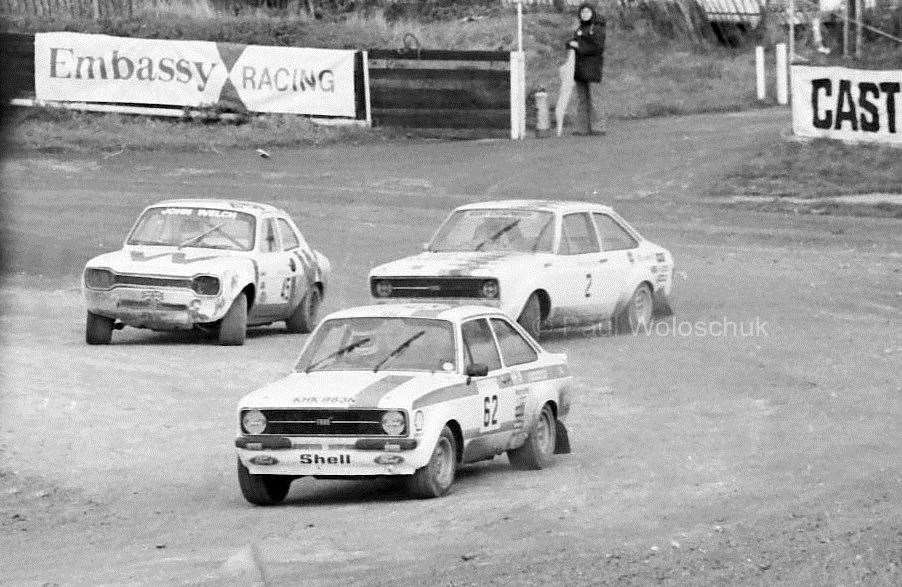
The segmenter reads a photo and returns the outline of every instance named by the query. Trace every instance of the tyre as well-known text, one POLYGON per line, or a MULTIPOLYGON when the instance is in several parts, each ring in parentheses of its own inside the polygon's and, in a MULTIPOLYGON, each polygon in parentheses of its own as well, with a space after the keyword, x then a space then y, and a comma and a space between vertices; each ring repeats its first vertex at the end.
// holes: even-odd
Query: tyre
POLYGON ((293 477, 280 475, 258 475, 250 474, 248 470, 239 459, 237 464, 239 485, 244 498, 251 504, 263 506, 276 505, 282 501, 288 493, 293 477))
POLYGON ((546 404, 540 413, 534 429, 521 447, 506 451, 510 463, 515 469, 528 470, 539 470, 550 466, 554 458, 556 431, 556 421, 550 406, 546 404))
POLYGON ((114 323, 113 319, 88 312, 86 319, 86 325, 85 338, 87 344, 96 345, 110 344, 114 323))
POLYGON ((247 299, 246 294, 242 292, 235 299, 220 323, 218 339, 221 345, 242 345, 246 339, 247 321, 247 299))
POLYGON ((537 293, 533 293, 528 299, 517 321, 533 338, 538 339, 541 329, 541 307, 539 298, 537 293))
POLYGON ((316 286, 312 286, 310 290, 292 314, 286 321, 286 326, 288 331, 294 333, 310 333, 317 324, 321 302, 321 294, 316 286))
POLYGON ((447 493, 454 481, 457 463, 457 444, 451 431, 446 425, 441 432, 428 464, 416 471, 409 481, 408 486, 410 492, 413 496, 421 498, 432 498, 439 497, 447 493))
POLYGON ((615 320, 615 331, 622 334, 633 333, 638 333, 643 330, 647 330, 651 323, 653 314, 653 300, 651 292, 647 284, 643 283, 637 287, 629 301, 620 313, 615 320))

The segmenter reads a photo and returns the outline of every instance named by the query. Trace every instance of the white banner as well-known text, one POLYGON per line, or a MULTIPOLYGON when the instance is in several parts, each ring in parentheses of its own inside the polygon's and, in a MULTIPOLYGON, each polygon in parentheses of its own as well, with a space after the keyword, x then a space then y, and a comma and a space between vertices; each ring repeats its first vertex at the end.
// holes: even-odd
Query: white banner
POLYGON ((228 74, 215 42, 151 40, 62 32, 58 33, 39 33, 35 35, 35 87, 37 101, 109 102, 182 106, 216 105, 228 74))
POLYGON ((902 145, 902 70, 877 71, 852 69, 841 67, 822 67, 794 65, 791 70, 793 130, 797 136, 827 138, 855 141, 882 142, 902 145))
POLYGON ((355 103, 354 62, 355 51, 284 47, 258 46, 246 46, 240 57, 231 69, 229 77, 242 100, 249 110, 257 112, 272 112, 341 117, 354 117, 356 112, 355 103))

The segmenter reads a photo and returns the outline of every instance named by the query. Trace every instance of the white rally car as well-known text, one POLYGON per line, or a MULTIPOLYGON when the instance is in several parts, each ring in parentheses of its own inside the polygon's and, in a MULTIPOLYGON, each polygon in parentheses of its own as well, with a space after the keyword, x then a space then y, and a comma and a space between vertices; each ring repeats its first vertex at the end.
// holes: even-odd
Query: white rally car
POLYGON ((419 497, 436 497, 448 492, 460 464, 489 459, 505 451, 514 467, 538 469, 550 465, 554 453, 569 452, 569 439, 562 421, 570 409, 572 381, 564 355, 545 352, 527 333, 497 310, 489 307, 436 304, 392 304, 356 308, 333 313, 322 321, 307 343, 293 373, 242 398, 237 411, 238 482, 247 501, 261 506, 281 502, 293 480, 300 477, 345 478, 406 475, 412 492, 419 497))
POLYGON ((330 265, 325 256, 309 247, 296 225, 284 211, 269 205, 250 202, 208 199, 184 199, 165 201, 146 207, 126 239, 122 249, 95 257, 88 262, 83 274, 83 290, 87 308, 86 341, 90 344, 108 344, 113 331, 126 325, 157 330, 170 330, 200 328, 218 332, 219 342, 230 346, 244 343, 247 325, 262 325, 284 320, 290 332, 308 332, 314 328, 330 275, 330 265))
POLYGON ((438 230, 425 252, 378 266, 370 271, 370 293, 377 302, 411 300, 485 304, 498 307, 537 338, 542 328, 577 326, 610 320, 616 331, 629 332, 648 326, 654 314, 670 313, 674 263, 669 251, 645 239, 609 207, 592 203, 533 200, 511 200, 471 204, 456 208, 438 230))

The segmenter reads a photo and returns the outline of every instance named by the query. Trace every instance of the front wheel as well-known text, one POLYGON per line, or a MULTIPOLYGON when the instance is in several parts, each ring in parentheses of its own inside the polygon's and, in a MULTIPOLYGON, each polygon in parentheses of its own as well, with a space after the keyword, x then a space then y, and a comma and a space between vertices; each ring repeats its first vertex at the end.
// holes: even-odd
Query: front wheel
POLYGON ((521 447, 507 451, 508 458, 513 468, 526 470, 538 470, 548 467, 553 461, 556 435, 556 421, 550 406, 546 404, 542 409, 535 427, 521 447))
POLYGON ((541 329, 541 307, 539 298, 537 294, 533 293, 528 299, 517 321, 534 339, 538 339, 541 329))
POLYGON ((105 345, 110 343, 115 320, 107 317, 88 312, 86 319, 86 328, 85 335, 86 343, 92 345, 105 345))
POLYGON ((457 461, 457 451, 456 442, 450 429, 445 425, 438 439, 428 464, 416 471, 409 481, 409 490, 412 495, 422 498, 432 498, 439 497, 447 493, 453 483, 455 477, 457 461))
POLYGON ((647 284, 643 283, 637 287, 629 301, 615 320, 615 330, 619 333, 623 334, 632 333, 637 334, 641 331, 648 329, 651 323, 653 314, 653 300, 651 292, 647 284))
POLYGON ((239 459, 237 464, 239 485, 244 498, 251 504, 263 506, 276 505, 282 501, 288 493, 293 477, 278 475, 258 475, 250 474, 248 469, 243 465, 239 459))
POLYGON ((219 334, 218 338, 221 345, 231 345, 235 346, 242 345, 246 339, 247 319, 247 315, 248 311, 246 294, 242 292, 235 299, 220 323, 219 334))

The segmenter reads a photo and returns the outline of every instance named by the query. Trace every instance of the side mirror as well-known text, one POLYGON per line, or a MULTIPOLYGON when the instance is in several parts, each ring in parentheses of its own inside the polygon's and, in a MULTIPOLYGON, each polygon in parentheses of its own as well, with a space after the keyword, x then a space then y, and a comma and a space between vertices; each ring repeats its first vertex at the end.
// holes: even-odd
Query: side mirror
POLYGON ((466 369, 466 375, 469 377, 483 377, 487 375, 489 370, 487 365, 479 363, 474 363, 469 365, 466 369))

